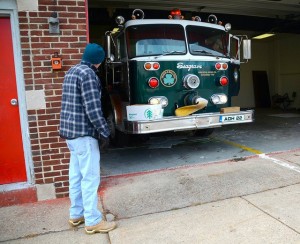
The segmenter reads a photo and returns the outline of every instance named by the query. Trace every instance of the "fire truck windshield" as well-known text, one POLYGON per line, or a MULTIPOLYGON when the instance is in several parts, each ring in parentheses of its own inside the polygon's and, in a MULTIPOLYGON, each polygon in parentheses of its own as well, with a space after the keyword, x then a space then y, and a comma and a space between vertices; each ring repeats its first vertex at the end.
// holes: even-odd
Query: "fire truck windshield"
POLYGON ((129 58, 145 56, 162 55, 180 55, 187 53, 186 47, 184 30, 183 26, 175 24, 154 24, 152 25, 141 25, 131 26, 127 28, 126 33, 127 46, 128 50, 128 54, 129 58))
MULTIPOLYGON (((127 49, 129 58, 147 56, 170 55, 180 55, 187 54, 184 27, 177 24, 152 24, 150 25, 141 25, 129 26, 126 31, 127 49)), ((189 51, 192 55, 203 56, 218 56, 223 57, 227 55, 227 50, 228 40, 227 33, 223 30, 201 26, 189 25, 186 28, 186 33, 189 51)))
POLYGON ((189 51, 192 55, 203 55, 222 56, 226 56, 228 52, 227 51, 228 39, 226 34, 224 31, 217 29, 209 28, 201 26, 194 26, 188 25, 186 28, 189 51))

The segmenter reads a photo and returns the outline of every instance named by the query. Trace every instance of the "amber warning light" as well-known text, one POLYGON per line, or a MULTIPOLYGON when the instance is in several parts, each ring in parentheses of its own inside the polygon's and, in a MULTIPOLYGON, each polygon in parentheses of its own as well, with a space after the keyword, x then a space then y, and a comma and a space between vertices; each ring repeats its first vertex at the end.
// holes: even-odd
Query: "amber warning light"
POLYGON ((226 63, 216 63, 215 66, 216 69, 219 70, 227 70, 228 68, 228 64, 226 63))
POLYGON ((144 68, 147 70, 158 70, 160 68, 160 64, 156 62, 148 62, 144 64, 144 68))

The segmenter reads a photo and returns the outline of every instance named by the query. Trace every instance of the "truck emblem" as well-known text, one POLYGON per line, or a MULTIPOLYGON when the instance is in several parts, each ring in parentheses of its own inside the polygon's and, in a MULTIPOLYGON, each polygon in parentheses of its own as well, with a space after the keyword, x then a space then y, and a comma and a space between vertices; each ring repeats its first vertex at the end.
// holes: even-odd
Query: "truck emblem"
POLYGON ((189 71, 192 69, 202 69, 202 65, 196 64, 198 65, 194 64, 191 64, 177 63, 177 69, 187 69, 189 71))
POLYGON ((167 70, 163 71, 160 77, 160 79, 163 85, 167 87, 171 87, 175 85, 177 81, 177 76, 175 72, 171 70, 167 70))

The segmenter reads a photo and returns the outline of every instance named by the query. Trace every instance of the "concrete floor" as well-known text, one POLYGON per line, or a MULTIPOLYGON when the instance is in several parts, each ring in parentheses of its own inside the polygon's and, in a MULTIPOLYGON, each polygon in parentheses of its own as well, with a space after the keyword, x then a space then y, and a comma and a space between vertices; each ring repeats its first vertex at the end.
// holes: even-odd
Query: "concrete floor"
POLYGON ((115 218, 119 227, 108 234, 85 235, 83 225, 78 228, 69 228, 67 223, 69 202, 67 198, 44 201, 1 208, 0 237, 0 243, 21 244, 59 243, 64 244, 84 243, 89 244, 97 243, 106 244, 195 244, 262 244, 272 244, 277 243, 300 244, 300 165, 299 161, 300 153, 299 149, 293 152, 287 152, 270 155, 269 159, 257 157, 248 158, 244 161, 199 165, 194 165, 190 167, 135 175, 106 178, 102 183, 100 194, 102 210, 110 220, 115 218), (276 159, 285 164, 280 166, 272 161, 276 159), (287 165, 295 167, 291 170, 287 165))
POLYGON ((101 170, 102 176, 109 176, 159 170, 197 164, 203 164, 226 160, 230 159, 234 161, 244 160, 243 158, 257 154, 292 150, 300 147, 300 111, 288 111, 265 109, 255 109, 255 122, 246 124, 230 125, 214 129, 216 130, 210 137, 204 138, 188 136, 185 134, 156 134, 150 137, 150 140, 140 145, 123 148, 112 148, 101 155, 101 170))
POLYGON ((71 243, 132 244, 180 244, 184 243, 207 244, 241 244, 272 244, 277 243, 300 244, 300 150, 299 141, 300 115, 284 113, 285 118, 270 116, 273 112, 258 111, 255 123, 219 128, 212 137, 204 139, 197 139, 184 136, 156 136, 143 145, 125 149, 111 149, 102 155, 102 180, 99 195, 102 211, 108 220, 116 220, 119 227, 108 234, 85 235, 83 226, 70 229, 67 223, 68 215, 69 199, 65 198, 1 208, 0 239, 1 243, 21 244, 58 243, 67 244, 71 243))

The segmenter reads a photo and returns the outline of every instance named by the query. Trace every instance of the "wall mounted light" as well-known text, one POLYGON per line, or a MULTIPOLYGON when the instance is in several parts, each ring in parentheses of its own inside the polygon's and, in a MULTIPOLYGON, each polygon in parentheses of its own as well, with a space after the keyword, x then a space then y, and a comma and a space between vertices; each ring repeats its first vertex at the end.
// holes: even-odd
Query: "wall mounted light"
POLYGON ((52 16, 48 19, 49 27, 49 33, 52 34, 58 34, 60 33, 59 26, 59 20, 57 14, 57 12, 54 12, 50 15, 52 16))

